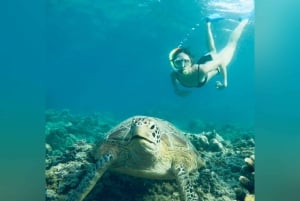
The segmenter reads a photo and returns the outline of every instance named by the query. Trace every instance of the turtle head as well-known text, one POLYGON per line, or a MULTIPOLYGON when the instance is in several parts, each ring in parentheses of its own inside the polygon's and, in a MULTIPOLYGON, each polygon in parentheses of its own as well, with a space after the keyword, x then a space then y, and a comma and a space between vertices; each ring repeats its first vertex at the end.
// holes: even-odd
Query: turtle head
POLYGON ((137 141, 141 144, 151 149, 157 149, 161 139, 161 136, 159 128, 155 120, 148 117, 137 117, 132 119, 132 122, 130 130, 131 136, 131 140, 133 141, 137 141))

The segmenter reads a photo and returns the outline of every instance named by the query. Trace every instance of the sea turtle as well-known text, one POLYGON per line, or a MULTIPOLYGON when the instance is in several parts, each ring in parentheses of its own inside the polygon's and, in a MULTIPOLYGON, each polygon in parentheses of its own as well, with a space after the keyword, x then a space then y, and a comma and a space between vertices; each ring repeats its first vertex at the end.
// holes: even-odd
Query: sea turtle
POLYGON ((145 116, 134 116, 122 122, 109 132, 104 142, 96 144, 92 154, 95 159, 95 167, 90 174, 85 177, 77 188, 68 196, 68 200, 77 201, 82 201, 89 193, 106 170, 109 170, 133 176, 154 179, 176 179, 181 193, 182 200, 187 201, 198 201, 198 196, 194 191, 192 184, 189 177, 189 173, 195 171, 205 163, 200 158, 196 150, 189 140, 185 137, 183 133, 170 123, 162 119, 145 116))

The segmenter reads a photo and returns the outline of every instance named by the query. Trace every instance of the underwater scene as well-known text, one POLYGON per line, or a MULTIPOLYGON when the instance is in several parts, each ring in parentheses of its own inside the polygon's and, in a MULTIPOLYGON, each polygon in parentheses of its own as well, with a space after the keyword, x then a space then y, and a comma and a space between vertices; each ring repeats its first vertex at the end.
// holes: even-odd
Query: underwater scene
POLYGON ((232 201, 250 201, 255 199, 254 192, 255 139, 254 130, 254 2, 250 0, 134 0, 99 1, 89 0, 65 1, 47 0, 47 50, 45 130, 45 177, 46 183, 45 196, 47 201, 232 201), (213 39, 209 38, 210 28, 213 39), (200 62, 204 54, 206 60, 200 62))

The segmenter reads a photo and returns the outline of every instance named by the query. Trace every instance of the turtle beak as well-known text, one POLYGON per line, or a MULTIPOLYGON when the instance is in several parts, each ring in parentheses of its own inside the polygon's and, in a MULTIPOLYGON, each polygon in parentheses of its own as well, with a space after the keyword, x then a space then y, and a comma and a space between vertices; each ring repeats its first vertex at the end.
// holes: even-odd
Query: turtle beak
POLYGON ((131 140, 138 139, 144 140, 154 144, 155 143, 151 141, 146 138, 143 137, 138 135, 134 135, 131 139, 131 140))
POLYGON ((148 132, 150 132, 146 129, 142 127, 138 126, 133 126, 131 129, 131 131, 132 135, 131 140, 138 139, 144 140, 154 144, 156 144, 148 138, 148 132))

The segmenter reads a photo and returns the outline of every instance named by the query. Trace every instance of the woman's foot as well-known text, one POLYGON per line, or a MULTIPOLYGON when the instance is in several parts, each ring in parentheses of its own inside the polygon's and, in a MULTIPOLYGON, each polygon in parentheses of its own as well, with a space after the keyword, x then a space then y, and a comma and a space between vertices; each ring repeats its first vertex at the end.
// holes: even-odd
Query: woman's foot
POLYGON ((219 14, 215 13, 216 14, 212 14, 206 17, 206 22, 214 22, 219 21, 225 19, 225 17, 219 14))

